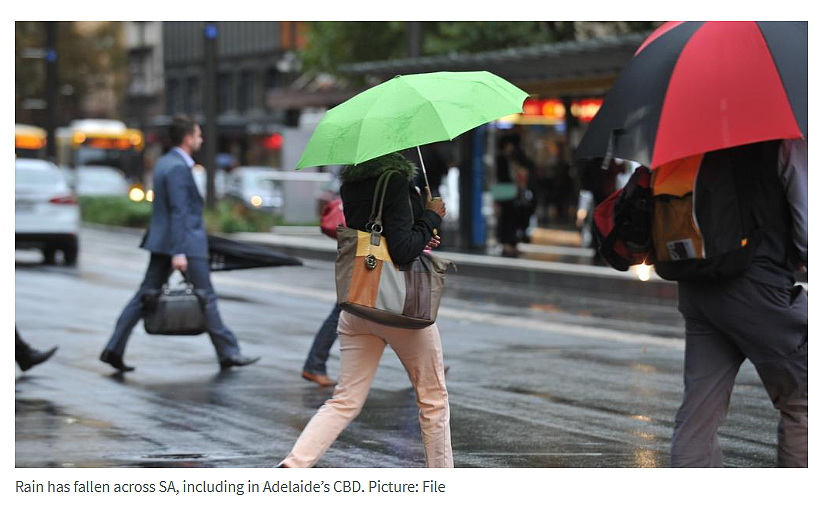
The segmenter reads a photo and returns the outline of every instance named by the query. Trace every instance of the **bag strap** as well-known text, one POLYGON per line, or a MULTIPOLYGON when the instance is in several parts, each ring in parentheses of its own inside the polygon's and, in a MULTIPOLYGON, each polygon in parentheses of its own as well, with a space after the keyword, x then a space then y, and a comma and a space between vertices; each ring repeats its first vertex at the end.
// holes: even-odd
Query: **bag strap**
POLYGON ((380 237, 383 232, 383 213, 386 190, 390 179, 395 172, 393 171, 387 171, 379 177, 375 189, 372 206, 372 211, 366 228, 371 232, 370 244, 376 246, 380 245, 380 237), (378 206, 376 211, 376 202, 378 206))

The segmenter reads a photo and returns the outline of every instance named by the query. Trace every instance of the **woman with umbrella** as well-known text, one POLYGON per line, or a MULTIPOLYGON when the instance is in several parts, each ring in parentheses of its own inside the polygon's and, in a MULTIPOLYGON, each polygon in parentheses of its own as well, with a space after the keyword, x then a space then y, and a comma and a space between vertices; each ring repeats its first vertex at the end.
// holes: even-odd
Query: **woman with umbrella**
MULTIPOLYGON (((362 93, 328 112, 315 131, 297 167, 333 164, 351 164, 342 174, 341 196, 348 229, 367 231, 380 178, 389 177, 383 189, 383 233, 393 265, 406 265, 440 244, 440 237, 436 233, 446 212, 444 201, 433 197, 426 177, 424 197, 414 182, 415 166, 397 151, 452 138, 478 125, 521 110, 526 93, 494 75, 484 72, 452 73, 448 72, 397 77, 362 93)), ((289 454, 277 467, 312 467, 341 432, 361 411, 385 347, 389 343, 405 367, 416 393, 427 467, 453 467, 448 400, 440 336, 436 323, 416 330, 385 325, 342 311, 338 329, 341 346, 341 370, 334 394, 309 422, 289 454)))
MULTIPOLYGON (((428 467, 453 467, 453 459, 450 436, 448 398, 445 382, 441 340, 436 324, 417 330, 387 327, 342 311, 338 328, 341 344, 341 371, 338 384, 333 395, 310 421, 291 451, 280 465, 287 467, 309 467, 314 465, 340 433, 361 411, 384 348, 388 343, 396 353, 407 371, 416 393, 428 467)), ((399 153, 392 153, 348 168, 343 172, 341 194, 348 228, 364 230, 373 207, 374 192, 378 177, 389 171, 395 171, 386 190, 384 202, 384 233, 393 262, 400 265, 407 264, 423 253, 426 246, 433 248, 439 245, 439 237, 434 234, 445 215, 445 204, 440 198, 427 200, 427 208, 413 180, 416 167, 399 153)))

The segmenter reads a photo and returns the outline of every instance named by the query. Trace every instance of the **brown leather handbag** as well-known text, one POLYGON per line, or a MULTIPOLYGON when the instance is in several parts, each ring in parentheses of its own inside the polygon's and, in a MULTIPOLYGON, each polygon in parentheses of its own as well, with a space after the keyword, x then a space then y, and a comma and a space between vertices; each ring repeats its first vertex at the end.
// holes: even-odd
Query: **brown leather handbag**
POLYGON ((390 257, 382 223, 385 194, 392 171, 379 176, 373 199, 373 209, 368 225, 369 233, 341 226, 337 228, 338 252, 336 263, 336 282, 338 303, 341 308, 351 314, 383 325, 411 329, 425 328, 435 322, 444 285, 445 272, 452 262, 426 252, 421 253, 418 257, 405 265, 395 265, 390 257))

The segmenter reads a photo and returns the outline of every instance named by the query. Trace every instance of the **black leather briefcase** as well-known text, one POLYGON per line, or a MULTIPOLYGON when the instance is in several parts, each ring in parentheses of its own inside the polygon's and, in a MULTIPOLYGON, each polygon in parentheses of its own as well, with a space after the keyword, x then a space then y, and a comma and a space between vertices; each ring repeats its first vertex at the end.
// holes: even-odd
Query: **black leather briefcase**
POLYGON ((198 335, 204 333, 207 329, 204 308, 206 301, 206 291, 195 289, 184 273, 184 279, 180 286, 172 287, 167 283, 160 289, 145 290, 142 296, 144 325, 146 332, 153 335, 198 335))

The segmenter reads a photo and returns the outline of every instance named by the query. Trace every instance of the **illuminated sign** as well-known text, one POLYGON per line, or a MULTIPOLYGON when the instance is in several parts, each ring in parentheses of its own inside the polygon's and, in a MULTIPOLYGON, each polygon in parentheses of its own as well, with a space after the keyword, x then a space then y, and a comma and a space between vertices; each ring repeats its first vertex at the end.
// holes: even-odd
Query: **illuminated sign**
POLYGON ((556 120, 556 122, 564 120, 566 113, 565 105, 558 99, 529 99, 524 102, 523 109, 524 116, 550 117, 556 120))
POLYGON ((602 98, 591 98, 575 101, 571 105, 571 114, 582 122, 587 123, 593 120, 603 103, 602 98))
MULTIPOLYGON (((560 99, 546 98, 544 99, 528 99, 524 102, 522 113, 510 115, 500 119, 500 123, 515 124, 557 125, 564 123, 567 115, 567 108, 560 99)), ((570 113, 582 123, 589 123, 595 116, 602 104, 602 98, 587 98, 571 102, 570 113)))

